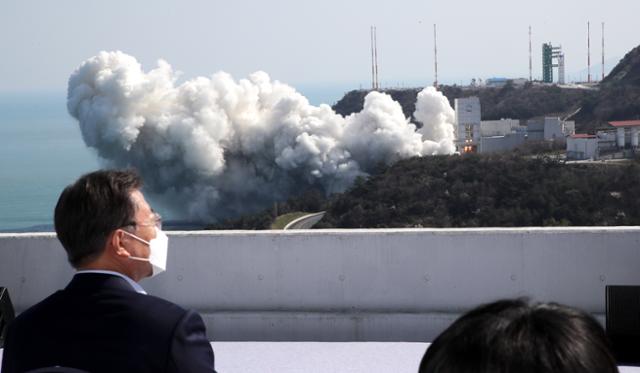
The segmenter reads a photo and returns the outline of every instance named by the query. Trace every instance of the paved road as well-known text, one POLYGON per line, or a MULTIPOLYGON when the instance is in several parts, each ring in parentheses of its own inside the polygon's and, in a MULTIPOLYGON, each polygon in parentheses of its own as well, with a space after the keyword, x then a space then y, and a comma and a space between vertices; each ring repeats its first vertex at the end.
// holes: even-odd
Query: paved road
POLYGON ((290 230, 309 229, 319 221, 322 219, 326 212, 322 211, 322 212, 305 215, 292 221, 285 226, 283 230, 290 230))

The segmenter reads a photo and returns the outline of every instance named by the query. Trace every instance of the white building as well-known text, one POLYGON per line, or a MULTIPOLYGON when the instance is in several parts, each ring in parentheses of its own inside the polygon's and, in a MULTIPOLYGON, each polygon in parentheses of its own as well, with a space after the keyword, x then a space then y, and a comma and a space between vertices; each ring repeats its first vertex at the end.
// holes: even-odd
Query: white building
POLYGON ((478 149, 478 153, 484 153, 501 152, 510 151, 521 145, 525 143, 526 139, 524 132, 516 132, 498 136, 493 136, 481 137, 480 145, 478 149))
POLYGON ((575 121, 563 121, 558 117, 546 117, 544 118, 530 119, 527 123, 528 140, 536 141, 549 140, 557 140, 564 141, 565 137, 575 133, 575 121))
MULTIPOLYGON (((566 142, 566 137, 575 133, 575 121, 563 121, 558 117, 547 117, 528 120, 526 126, 521 126, 518 119, 506 119, 482 121, 480 101, 478 97, 455 98, 456 128, 456 142, 457 150, 461 153, 484 153, 510 150, 515 148, 527 141, 557 141, 566 142)), ((637 127, 640 129, 640 120, 637 127)))
POLYGON ((609 154, 614 153, 618 151, 616 131, 614 130, 606 130, 602 131, 597 131, 596 135, 598 139, 598 155, 601 156, 604 154, 609 154))
POLYGON ((580 134, 575 134, 567 137, 566 148, 567 154, 566 152, 567 159, 575 160, 596 159, 598 156, 598 139, 596 135, 580 134))
POLYGON ((561 120, 557 117, 544 117, 544 140, 554 140, 564 138, 564 135, 561 120))
POLYGON ((544 141, 544 119, 531 119, 527 121, 527 137, 528 141, 544 141))
POLYGON ((558 117, 544 117, 544 140, 564 140, 565 137, 571 135, 575 133, 575 121, 563 121, 558 117))
POLYGON ((630 120, 626 121, 613 121, 608 123, 616 129, 616 142, 619 149, 629 148, 633 149, 637 149, 639 144, 640 124, 640 120, 630 120))
POLYGON ((575 134, 575 121, 564 121, 563 124, 563 133, 566 135, 564 136, 569 136, 575 134))
POLYGON ((481 136, 483 137, 504 136, 515 132, 520 129, 520 121, 513 119, 503 119, 499 120, 495 120, 481 121, 481 129, 480 127, 481 136))
POLYGON ((608 122, 614 128, 610 129, 597 131, 596 135, 577 134, 567 138, 567 159, 616 159, 632 157, 638 151, 640 132, 640 120, 634 120, 632 121, 622 121, 608 122))
POLYGON ((478 153, 488 153, 512 150, 521 145, 526 141, 526 126, 520 126, 520 121, 512 119, 502 119, 498 120, 481 121, 480 131, 481 135, 479 147, 477 148, 478 153))
POLYGON ((476 152, 477 148, 479 144, 481 135, 480 131, 481 123, 481 107, 479 97, 469 97, 467 98, 459 98, 454 100, 456 119, 456 144, 459 152, 476 152))

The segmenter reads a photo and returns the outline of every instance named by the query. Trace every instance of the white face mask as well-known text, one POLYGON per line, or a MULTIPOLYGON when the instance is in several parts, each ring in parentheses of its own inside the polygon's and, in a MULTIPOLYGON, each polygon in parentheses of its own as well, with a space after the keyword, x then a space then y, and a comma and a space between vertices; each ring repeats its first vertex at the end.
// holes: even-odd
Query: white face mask
POLYGON ((148 245, 150 249, 150 254, 149 258, 129 256, 129 259, 150 262, 152 266, 152 273, 151 277, 158 275, 166 270, 168 249, 168 237, 163 231, 156 227, 156 237, 148 241, 145 240, 129 232, 123 231, 126 234, 139 241, 148 245))

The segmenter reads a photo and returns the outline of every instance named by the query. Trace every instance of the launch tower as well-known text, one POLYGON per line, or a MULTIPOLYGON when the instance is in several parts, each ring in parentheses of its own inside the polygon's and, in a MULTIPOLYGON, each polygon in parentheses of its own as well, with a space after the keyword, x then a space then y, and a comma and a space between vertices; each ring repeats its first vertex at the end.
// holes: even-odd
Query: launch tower
POLYGON ((543 82, 548 83, 553 83, 554 80, 553 75, 553 68, 558 67, 558 84, 565 84, 565 57, 561 46, 554 46, 550 43, 545 43, 542 47, 542 54, 543 62, 542 60, 543 74, 543 82))

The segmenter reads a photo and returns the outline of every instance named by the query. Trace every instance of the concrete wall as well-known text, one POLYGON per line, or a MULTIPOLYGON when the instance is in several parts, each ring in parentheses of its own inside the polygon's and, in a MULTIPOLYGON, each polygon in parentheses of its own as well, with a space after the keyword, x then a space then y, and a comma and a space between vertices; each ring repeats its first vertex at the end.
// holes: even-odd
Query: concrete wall
POLYGON ((564 136, 563 125, 559 117, 545 117, 544 122, 544 140, 564 140, 564 136))
MULTIPOLYGON (((167 298, 184 306, 198 310, 204 317, 212 340, 240 341, 244 340, 391 341, 429 341, 461 313, 481 303, 504 297, 529 296, 536 300, 555 301, 579 307, 599 315, 605 311, 604 288, 606 284, 640 284, 640 227, 618 228, 528 229, 446 229, 291 231, 239 232, 170 232, 170 248, 167 272, 155 278, 143 281, 142 285, 149 293, 167 298)), ((17 310, 21 311, 65 285, 72 275, 62 248, 52 234, 0 234, 0 284, 8 287, 17 310)))
POLYGON ((510 151, 521 145, 525 143, 526 139, 524 133, 514 133, 503 136, 485 137, 481 138, 479 150, 479 153, 488 153, 497 152, 510 151))
POLYGON ((545 139, 544 128, 545 127, 544 120, 538 119, 532 119, 527 121, 527 135, 529 141, 541 141, 545 139))
POLYGON ((567 152, 566 153, 567 159, 583 160, 586 159, 597 159, 598 139, 594 137, 592 138, 580 138, 568 137, 566 145, 567 152))
POLYGON ((481 121, 481 137, 504 136, 513 132, 520 126, 520 121, 515 119, 502 119, 500 120, 493 120, 481 121))

